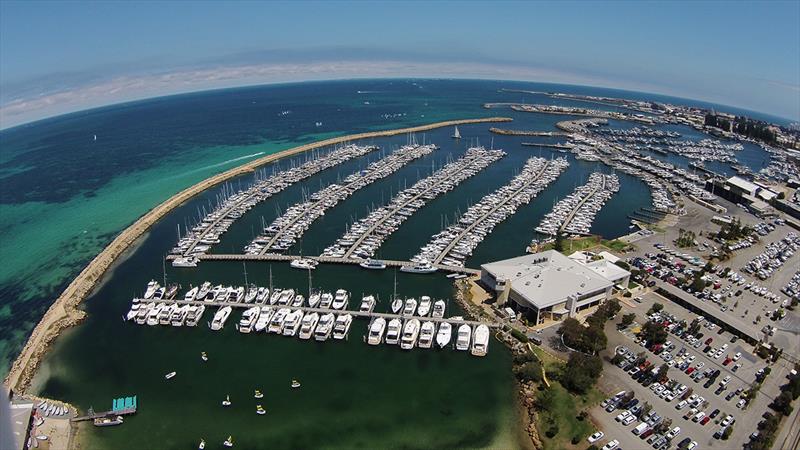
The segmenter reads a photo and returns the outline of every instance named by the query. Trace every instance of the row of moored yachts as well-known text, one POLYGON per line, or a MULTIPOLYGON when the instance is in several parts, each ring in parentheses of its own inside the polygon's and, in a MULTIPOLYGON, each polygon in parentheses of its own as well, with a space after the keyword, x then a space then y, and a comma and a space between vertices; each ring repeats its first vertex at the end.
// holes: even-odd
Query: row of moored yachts
POLYGON ((413 186, 402 191, 386 205, 374 210, 370 214, 353 224, 346 233, 331 246, 325 249, 321 256, 338 257, 371 258, 389 235, 390 236, 407 219, 431 200, 451 190, 506 154, 501 150, 487 150, 482 147, 468 148, 463 157, 449 163, 429 176, 416 182, 413 186))
MULTIPOLYGON (((369 327, 367 341, 368 345, 379 345, 383 343, 390 345, 399 345, 401 349, 408 350, 415 348, 432 348, 436 344, 440 349, 448 346, 451 342, 454 325, 449 322, 441 322, 437 325, 435 321, 422 321, 416 318, 402 320, 398 318, 393 318, 387 322, 385 318, 379 317, 373 320, 369 327)), ((487 355, 490 331, 487 325, 483 324, 473 327, 463 322, 457 329, 455 348, 461 351, 470 351, 473 356, 483 356, 487 355)), ((460 317, 454 318, 457 324, 460 317)))
POLYGON ((426 145, 406 145, 387 156, 371 163, 366 169, 357 171, 344 179, 342 184, 334 183, 312 194, 308 200, 291 206, 287 211, 264 229, 264 234, 257 237, 244 248, 245 254, 261 254, 267 252, 278 252, 287 250, 296 242, 315 220, 324 215, 325 211, 333 207, 360 189, 395 172, 410 162, 429 154, 438 148, 432 144, 426 145))
POLYGON ((619 177, 615 174, 610 175, 595 172, 590 175, 587 183, 577 188, 570 194, 555 205, 552 211, 546 214, 536 231, 543 234, 555 235, 562 231, 571 235, 588 235, 593 221, 597 213, 619 188, 619 177))
POLYGON ((457 222, 439 233, 434 235, 429 243, 423 247, 417 255, 411 258, 415 262, 423 264, 432 262, 439 262, 449 266, 464 267, 464 261, 495 227, 499 223, 515 213, 521 205, 527 204, 559 176, 569 165, 565 157, 549 161, 543 158, 529 158, 521 172, 509 183, 482 198, 479 202, 470 206, 457 222))
POLYGON ((179 238, 177 245, 172 249, 171 253, 182 256, 173 261, 174 266, 196 266, 196 258, 208 252, 212 245, 219 242, 219 237, 231 226, 234 221, 258 203, 267 199, 291 185, 324 170, 379 149, 375 146, 360 146, 351 144, 313 158, 295 167, 277 172, 270 176, 257 181, 248 188, 226 196, 219 201, 217 206, 185 235, 179 238))

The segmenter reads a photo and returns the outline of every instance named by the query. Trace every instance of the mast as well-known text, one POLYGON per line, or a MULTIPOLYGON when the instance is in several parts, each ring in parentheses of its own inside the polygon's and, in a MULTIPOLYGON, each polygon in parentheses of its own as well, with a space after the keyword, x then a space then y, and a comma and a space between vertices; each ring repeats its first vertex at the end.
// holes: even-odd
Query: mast
POLYGON ((243 260, 242 265, 243 263, 243 270, 245 283, 245 287, 246 287, 250 284, 248 284, 246 268, 246 264, 243 260))
POLYGON ((272 272, 271 263, 269 266, 269 279, 270 293, 272 293, 274 291, 273 284, 272 272))

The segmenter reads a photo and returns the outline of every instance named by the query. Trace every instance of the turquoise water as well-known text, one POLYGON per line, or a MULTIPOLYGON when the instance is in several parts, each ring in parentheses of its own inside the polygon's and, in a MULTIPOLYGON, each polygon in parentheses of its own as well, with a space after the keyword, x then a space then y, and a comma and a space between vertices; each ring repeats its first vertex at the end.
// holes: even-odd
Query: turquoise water
MULTIPOLYGON (((356 322, 348 342, 319 344, 269 336, 243 336, 232 330, 233 316, 226 331, 141 327, 120 323, 129 301, 152 278, 161 279, 162 256, 174 244, 177 224, 183 225, 219 191, 212 188, 162 219, 86 302, 88 320, 59 339, 34 382, 36 392, 96 409, 108 408, 113 397, 138 394, 142 412, 119 428, 87 431, 92 448, 193 448, 201 436, 216 444, 232 433, 241 448, 327 446, 341 448, 410 447, 515 447, 515 416, 509 354, 495 343, 486 359, 477 359, 451 351, 431 352, 369 347, 359 341, 367 324, 356 322), (257 387, 265 392, 266 417, 256 416, 250 392, 257 387), (304 387, 297 393, 286 388, 290 378, 302 378, 304 387), (222 412, 218 402, 229 392, 235 407, 222 412), (180 374, 171 384, 164 383, 163 374, 174 369, 180 374), (213 360, 200 364, 199 351, 207 351, 213 360)), ((0 132, 0 254, 5 257, 0 273, 0 372, 4 371, 45 309, 82 267, 118 233, 153 206, 195 182, 260 156, 326 137, 458 118, 505 115, 516 119, 508 128, 550 130, 563 117, 483 109, 483 102, 521 100, 518 94, 498 93, 500 87, 559 90, 600 95, 621 95, 617 92, 575 87, 487 81, 371 80, 256 87, 170 97, 89 111, 0 132)), ((530 156, 563 156, 549 151, 521 146, 522 138, 489 134, 487 124, 462 127, 462 141, 452 141, 450 129, 432 130, 423 136, 443 148, 365 188, 332 209, 308 230, 294 250, 316 255, 344 232, 346 226, 446 161, 459 156, 472 141, 505 149, 508 155, 413 215, 384 245, 379 256, 399 260, 415 254, 442 225, 489 192, 505 184, 530 156)), ((581 185, 592 171, 610 171, 604 165, 573 160, 568 170, 532 202, 496 228, 466 264, 471 265, 520 254, 535 235, 533 228, 556 201, 581 185)), ((239 252, 264 221, 268 222, 307 193, 365 166, 375 156, 366 156, 319 174, 257 206, 230 229, 215 252, 239 252)), ((612 238, 628 232, 626 215, 650 202, 645 184, 621 173, 622 189, 599 214, 591 231, 612 238)), ((367 273, 355 267, 322 267, 313 273, 314 286, 390 296, 393 272, 367 273)), ((218 283, 244 283, 242 265, 204 262, 198 270, 167 269, 167 277, 186 286, 208 279, 218 283)), ((452 286, 444 276, 398 276, 400 295, 430 295, 451 298, 452 286)), ((272 268, 276 286, 306 288, 305 274, 276 264, 272 268)), ((267 284, 268 264, 247 264, 250 281, 267 284)), ((371 140, 387 150, 406 143, 406 135, 371 140)), ((232 184, 248 184, 253 176, 243 176, 232 184)), ((546 102, 545 98, 527 95, 524 100, 546 102)))

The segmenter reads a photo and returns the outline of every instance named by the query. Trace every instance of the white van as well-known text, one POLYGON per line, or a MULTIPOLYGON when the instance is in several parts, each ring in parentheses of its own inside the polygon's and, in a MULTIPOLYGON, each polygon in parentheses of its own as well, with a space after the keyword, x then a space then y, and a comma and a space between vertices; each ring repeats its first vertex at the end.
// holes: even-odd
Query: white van
POLYGON ((638 425, 632 430, 632 434, 639 435, 649 429, 651 427, 645 422, 643 422, 638 425))

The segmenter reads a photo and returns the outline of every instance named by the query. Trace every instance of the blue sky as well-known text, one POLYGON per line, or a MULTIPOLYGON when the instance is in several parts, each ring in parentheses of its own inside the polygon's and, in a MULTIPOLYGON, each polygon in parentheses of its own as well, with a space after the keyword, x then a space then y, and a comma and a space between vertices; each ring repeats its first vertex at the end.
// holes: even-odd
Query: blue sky
POLYGON ((430 76, 499 78, 598 85, 675 95, 743 107, 798 120, 800 116, 800 2, 512 2, 269 2, 20 2, 0 1, 0 126, 5 127, 57 114, 131 99, 219 87, 310 79, 396 76, 430 76))

